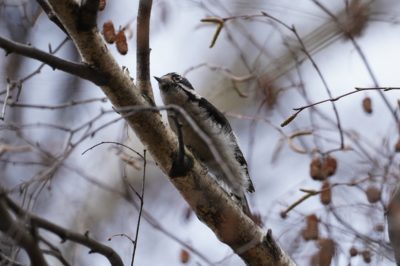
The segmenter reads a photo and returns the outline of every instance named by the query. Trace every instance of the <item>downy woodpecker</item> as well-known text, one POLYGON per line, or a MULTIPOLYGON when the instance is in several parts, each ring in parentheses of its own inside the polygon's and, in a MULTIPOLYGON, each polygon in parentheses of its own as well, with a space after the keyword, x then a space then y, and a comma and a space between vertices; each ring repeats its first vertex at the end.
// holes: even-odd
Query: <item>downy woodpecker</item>
MULTIPOLYGON (((192 86, 187 79, 175 73, 168 73, 160 78, 154 77, 158 82, 162 99, 165 105, 173 104, 182 107, 186 112, 207 135, 211 140, 230 173, 226 173, 213 155, 209 148, 192 127, 183 119, 179 119, 184 143, 192 152, 195 156, 201 160, 212 174, 226 185, 230 191, 240 202, 245 212, 250 215, 250 210, 245 195, 245 191, 254 192, 254 187, 250 178, 246 161, 238 144, 237 139, 227 119, 217 108, 204 98, 197 94, 192 86)), ((170 117, 169 112, 169 123, 172 129, 178 134, 176 126, 170 117)))

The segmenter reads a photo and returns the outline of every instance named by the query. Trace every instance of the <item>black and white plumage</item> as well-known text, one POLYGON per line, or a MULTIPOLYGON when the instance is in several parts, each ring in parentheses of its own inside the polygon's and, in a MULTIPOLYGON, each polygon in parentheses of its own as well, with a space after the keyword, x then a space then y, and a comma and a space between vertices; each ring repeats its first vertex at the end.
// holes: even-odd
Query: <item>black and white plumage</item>
MULTIPOLYGON (((245 195, 245 191, 254 192, 254 187, 250 178, 248 171, 247 163, 238 144, 237 139, 226 117, 213 105, 207 100, 196 93, 193 87, 187 79, 175 73, 169 73, 160 78, 155 77, 159 84, 162 99, 165 105, 172 104, 182 107, 187 113, 213 142, 221 158, 228 168, 231 174, 224 172, 221 166, 216 161, 213 155, 208 147, 191 126, 181 119, 180 120, 184 143, 207 167, 210 172, 218 179, 223 181, 231 191, 241 202, 246 212, 250 212, 245 195)), ((175 123, 169 119, 170 124, 172 129, 177 133, 175 123)))

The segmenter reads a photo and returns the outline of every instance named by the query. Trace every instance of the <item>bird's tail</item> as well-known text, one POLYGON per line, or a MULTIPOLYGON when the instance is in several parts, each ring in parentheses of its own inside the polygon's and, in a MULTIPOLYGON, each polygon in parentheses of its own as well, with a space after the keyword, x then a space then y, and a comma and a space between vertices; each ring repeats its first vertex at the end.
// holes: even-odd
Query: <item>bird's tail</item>
POLYGON ((252 219, 252 215, 253 216, 247 199, 244 193, 243 192, 240 196, 236 195, 235 196, 236 198, 239 202, 241 206, 243 211, 248 217, 252 219))

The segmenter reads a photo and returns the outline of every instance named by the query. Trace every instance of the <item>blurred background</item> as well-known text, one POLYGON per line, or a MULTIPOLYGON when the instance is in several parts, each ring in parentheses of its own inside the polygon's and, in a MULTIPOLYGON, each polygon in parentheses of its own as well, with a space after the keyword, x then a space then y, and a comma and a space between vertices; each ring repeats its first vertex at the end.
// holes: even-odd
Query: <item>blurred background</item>
MULTIPOLYGON (((395 265, 386 230, 385 213, 390 195, 399 178, 399 83, 398 63, 400 59, 399 16, 400 2, 395 0, 355 0, 241 1, 211 0, 188 1, 154 0, 151 20, 151 75, 159 76, 175 71, 186 76, 197 90, 226 114, 239 138, 256 191, 248 198, 256 217, 266 230, 270 229, 288 254, 300 265, 395 265), (280 125, 294 114, 298 115, 285 128, 280 125), (298 113, 293 108, 304 108, 298 113)), ((200 222, 147 153, 145 165, 142 158, 119 144, 107 143, 88 149, 103 142, 122 143, 142 154, 144 149, 134 134, 113 110, 102 91, 91 83, 41 64, 38 61, 2 51, 0 55, 0 106, 4 120, 0 122, 0 185, 24 208, 63 227, 82 233, 89 231, 91 237, 115 248, 126 264, 130 263, 133 245, 127 236, 135 238, 140 200, 134 193, 141 191, 145 166, 144 206, 135 259, 136 265, 245 265, 229 247, 219 242, 210 229, 200 222)), ((21 0, 1 0, 0 5, 0 35, 54 54, 62 58, 79 62, 80 58, 72 43, 60 29, 47 18, 35 1, 21 0)), ((128 52, 123 56, 112 43, 107 46, 117 60, 135 78, 135 50, 137 1, 107 1, 104 11, 99 12, 98 27, 109 21, 127 37, 128 52)), ((46 238, 59 247, 71 265, 109 265, 103 256, 88 253, 88 249, 71 242, 61 243, 53 234, 45 234, 46 238)), ((26 255, 2 235, 0 242, 2 255, 27 263, 26 255)), ((157 83, 152 82, 157 104, 161 106, 157 83)), ((50 265, 61 265, 59 261, 49 256, 50 265)))

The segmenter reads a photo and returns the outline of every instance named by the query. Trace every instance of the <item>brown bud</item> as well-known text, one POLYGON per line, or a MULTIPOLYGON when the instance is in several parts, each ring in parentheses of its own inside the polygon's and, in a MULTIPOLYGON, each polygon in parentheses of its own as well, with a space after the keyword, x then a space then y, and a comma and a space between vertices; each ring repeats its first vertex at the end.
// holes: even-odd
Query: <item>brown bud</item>
POLYGON ((362 252, 362 256, 365 263, 370 263, 372 259, 372 255, 370 251, 369 250, 365 250, 363 251, 362 252))
POLYGON ((103 35, 107 43, 111 44, 115 42, 116 35, 115 32, 114 26, 112 21, 108 21, 103 24, 103 35))
POLYGON ((116 45, 118 52, 122 55, 126 55, 128 51, 128 47, 127 40, 125 34, 125 33, 122 29, 121 32, 120 30, 116 36, 116 40, 115 38, 116 45))
POLYGON ((317 216, 314 214, 312 214, 306 217, 306 227, 303 231, 303 238, 306 240, 317 240, 319 235, 318 223, 319 223, 317 216))
POLYGON ((357 256, 358 254, 358 250, 353 246, 352 246, 349 251, 350 256, 353 257, 357 256))
POLYGON ((366 190, 365 192, 369 203, 374 203, 378 202, 381 198, 381 192, 377 187, 370 185, 366 190))
POLYGON ((99 11, 103 11, 105 8, 106 4, 106 0, 101 0, 99 1, 99 5, 98 9, 99 11))
POLYGON ((365 113, 370 114, 373 112, 372 105, 372 101, 370 97, 365 97, 362 102, 362 106, 365 113))
POLYGON ((400 152, 400 138, 399 138, 395 145, 395 150, 396 152, 400 152))
POLYGON ((181 263, 185 264, 189 262, 188 261, 190 260, 190 255, 188 251, 184 249, 181 249, 180 254, 180 259, 181 263))
POLYGON ((332 193, 330 183, 327 181, 325 181, 322 186, 320 196, 320 200, 323 205, 327 205, 331 203, 332 193))

